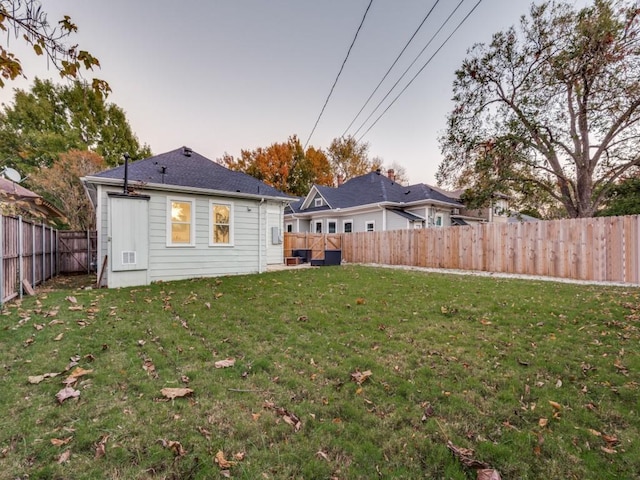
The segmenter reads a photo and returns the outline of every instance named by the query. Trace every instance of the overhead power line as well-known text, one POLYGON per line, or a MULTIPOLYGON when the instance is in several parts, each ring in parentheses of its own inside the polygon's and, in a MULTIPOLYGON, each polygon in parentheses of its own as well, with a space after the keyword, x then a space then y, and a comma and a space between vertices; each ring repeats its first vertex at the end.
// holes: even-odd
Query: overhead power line
POLYGON ((433 11, 438 4, 440 0, 436 0, 413 34, 406 43, 394 61, 363 105, 351 122, 345 130, 342 135, 343 138, 352 126, 373 97, 405 51, 413 40, 433 11))
POLYGON ((306 148, 321 118, 335 87, 342 72, 352 49, 355 43, 362 26, 366 18, 368 12, 374 0, 370 0, 359 26, 358 27, 352 42, 349 48, 345 58, 342 63, 341 67, 338 73, 327 97, 322 108, 320 113, 308 138, 303 148, 306 150, 306 148))
MULTIPOLYGON (((354 133, 353 136, 357 135, 376 112, 414 65, 439 34, 453 16, 459 9, 465 0, 460 0, 454 9, 431 37, 427 43, 415 58, 389 90, 359 127, 354 133)), ((479 4, 483 0, 480 0, 469 13, 456 29, 457 30, 479 4)), ((439 48, 436 53, 443 47, 452 35, 451 34, 439 48)), ((420 71, 422 71, 435 55, 435 53, 427 62, 420 71)), ((361 138, 365 135, 363 134, 360 138, 361 138)))

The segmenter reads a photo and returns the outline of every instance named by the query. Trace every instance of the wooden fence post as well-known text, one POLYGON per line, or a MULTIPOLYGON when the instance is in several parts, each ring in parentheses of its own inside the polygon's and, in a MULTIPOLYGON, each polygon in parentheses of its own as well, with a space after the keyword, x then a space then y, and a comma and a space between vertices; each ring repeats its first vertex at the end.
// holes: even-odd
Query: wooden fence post
POLYGON ((0 215, 0 305, 2 307, 5 295, 4 288, 4 250, 5 246, 4 231, 4 215, 0 215))
POLYGON ((18 216, 18 272, 19 294, 19 298, 22 299, 23 297, 23 283, 22 285, 23 277, 23 225, 22 216, 18 216))
POLYGON ((36 252, 35 227, 35 223, 31 223, 32 243, 32 281, 31 283, 33 288, 37 285, 36 278, 36 252))

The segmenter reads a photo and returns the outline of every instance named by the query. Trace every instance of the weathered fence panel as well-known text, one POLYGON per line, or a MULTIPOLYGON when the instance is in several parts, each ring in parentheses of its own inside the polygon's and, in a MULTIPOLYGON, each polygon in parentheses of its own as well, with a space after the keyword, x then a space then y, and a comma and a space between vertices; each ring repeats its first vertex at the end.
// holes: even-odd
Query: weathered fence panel
POLYGON ((340 234, 302 234, 286 233, 285 238, 285 255, 290 255, 291 250, 317 245, 326 245, 328 238, 341 236, 342 259, 351 263, 368 263, 482 271, 554 277, 591 281, 601 281, 640 284, 640 215, 620 217, 605 217, 502 224, 490 223, 470 226, 340 234))
POLYGON ((97 244, 97 236, 95 231, 59 231, 43 224, 38 224, 24 220, 20 217, 1 216, 0 225, 0 288, 0 304, 8 301, 23 294, 26 282, 34 287, 61 273, 89 273, 95 270, 95 255, 97 244))

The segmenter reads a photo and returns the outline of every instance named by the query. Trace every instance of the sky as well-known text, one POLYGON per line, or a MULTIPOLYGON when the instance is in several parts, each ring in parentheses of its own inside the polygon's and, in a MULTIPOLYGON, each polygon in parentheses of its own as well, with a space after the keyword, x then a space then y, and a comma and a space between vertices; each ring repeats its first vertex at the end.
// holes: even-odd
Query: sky
MULTIPOLYGON (((296 134, 303 144, 324 149, 345 132, 369 144, 369 156, 381 158, 386 168, 394 164, 404 168, 411 183, 435 183, 435 174, 441 159, 438 138, 445 130, 447 114, 452 110, 452 83, 456 72, 473 44, 490 42, 492 34, 518 23, 520 15, 528 13, 530 0, 483 0, 449 42, 445 40, 478 0, 378 0, 373 1, 334 90, 311 138, 309 138, 366 10, 370 0, 169 0, 141 1, 119 0, 42 0, 50 24, 69 14, 79 29, 68 41, 100 59, 101 69, 85 76, 106 79, 113 91, 106 100, 121 107, 140 142, 149 145, 155 155, 186 145, 214 161, 226 153, 238 157, 241 150, 270 146, 296 134), (433 11, 374 97, 349 130, 348 127, 433 5, 433 11), (459 10, 425 50, 391 94, 359 132, 355 133, 460 2, 459 10), (361 136, 423 66, 423 70, 368 132, 361 136)), ((61 81, 58 73, 14 36, 6 34, 2 44, 18 55, 28 78, 8 82, 0 92, 0 103, 11 103, 14 88, 28 89, 35 77, 61 81)))

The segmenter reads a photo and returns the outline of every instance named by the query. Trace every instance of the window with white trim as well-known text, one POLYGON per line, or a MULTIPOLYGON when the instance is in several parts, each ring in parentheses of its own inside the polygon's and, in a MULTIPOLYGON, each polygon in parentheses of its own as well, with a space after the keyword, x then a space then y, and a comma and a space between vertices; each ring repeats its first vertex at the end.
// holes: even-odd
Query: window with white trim
POLYGON ((167 198, 167 245, 172 246, 193 246, 195 243, 195 200, 189 199, 167 198))
POLYGON ((335 220, 328 220, 327 223, 327 233, 333 234, 331 233, 337 233, 337 221, 335 220))
POLYGON ((231 245, 233 244, 233 205, 229 203, 225 203, 210 201, 210 246, 231 245))
POLYGON ((323 201, 321 197, 316 197, 314 200, 314 207, 321 207, 323 205, 323 201))
POLYGON ((347 221, 344 221, 343 224, 343 232, 346 233, 352 233, 353 229, 353 221, 351 220, 347 221))
POLYGON ((375 231, 375 222, 373 221, 367 221, 365 225, 365 229, 367 232, 371 232, 375 231))
POLYGON ((285 228, 286 226, 286 232, 288 233, 292 233, 293 231, 293 224, 291 223, 286 223, 285 228))
POLYGON ((316 221, 315 224, 315 233, 322 233, 322 221, 316 221))
POLYGON ((440 227, 444 226, 444 218, 443 214, 436 214, 435 217, 435 225, 436 227, 440 227))

